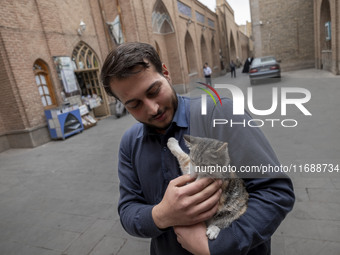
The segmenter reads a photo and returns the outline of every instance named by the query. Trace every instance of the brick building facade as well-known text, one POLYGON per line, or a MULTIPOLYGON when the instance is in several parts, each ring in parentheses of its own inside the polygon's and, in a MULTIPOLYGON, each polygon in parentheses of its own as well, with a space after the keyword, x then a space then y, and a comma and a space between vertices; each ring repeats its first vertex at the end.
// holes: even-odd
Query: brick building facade
POLYGON ((281 62, 282 70, 291 70, 316 67, 315 68, 328 70, 335 74, 340 74, 340 55, 339 51, 340 43, 340 21, 338 18, 340 15, 340 3, 336 0, 288 0, 284 1, 276 0, 250 0, 250 6, 252 21, 254 44, 254 52, 255 56, 275 55, 281 62))
MULTIPOLYGON (((120 42, 139 41, 153 44, 171 73, 175 89, 179 92, 187 92, 190 83, 203 78, 202 69, 204 62, 208 62, 216 76, 224 72, 231 58, 237 57, 244 59, 248 56, 242 56, 238 28, 233 19, 233 12, 225 0, 218 1, 219 8, 230 11, 215 13, 196 0, 130 0, 126 1, 116 0, 97 0, 51 1, 35 0, 13 1, 3 0, 0 12, 0 77, 2 92, 2 100, 0 100, 0 152, 9 148, 33 147, 50 141, 44 110, 62 105, 64 99, 62 95, 66 90, 59 78, 55 62, 56 57, 69 57, 73 62, 74 72, 78 82, 78 91, 65 94, 69 99, 90 93, 98 94, 103 100, 103 105, 94 111, 96 116, 110 115, 110 106, 114 101, 105 94, 99 80, 100 67, 109 51, 115 48, 120 42), (231 35, 221 40, 220 34, 231 35), (84 30, 80 28, 80 23, 87 26, 84 30)), ((246 40, 242 38, 243 49, 246 40)))

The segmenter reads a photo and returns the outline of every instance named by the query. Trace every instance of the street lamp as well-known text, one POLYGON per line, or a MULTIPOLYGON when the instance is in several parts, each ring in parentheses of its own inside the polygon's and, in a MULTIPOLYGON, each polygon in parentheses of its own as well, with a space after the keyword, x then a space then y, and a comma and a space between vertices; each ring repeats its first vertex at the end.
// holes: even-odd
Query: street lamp
POLYGON ((191 18, 190 17, 187 21, 187 26, 189 26, 192 22, 191 18))
POLYGON ((78 34, 80 37, 85 30, 86 28, 86 25, 83 21, 82 19, 80 23, 77 32, 78 30, 78 34))

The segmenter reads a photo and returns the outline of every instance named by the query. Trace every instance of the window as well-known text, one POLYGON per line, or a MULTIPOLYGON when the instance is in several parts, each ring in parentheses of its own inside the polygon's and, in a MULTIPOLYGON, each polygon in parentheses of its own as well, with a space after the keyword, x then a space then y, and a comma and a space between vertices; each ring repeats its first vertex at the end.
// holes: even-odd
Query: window
POLYGON ((157 1, 155 5, 152 14, 152 28, 154 33, 162 34, 166 34, 173 33, 174 31, 173 25, 169 14, 165 6, 162 2, 163 1, 157 1))
POLYGON ((214 21, 210 19, 208 19, 208 23, 210 27, 214 28, 215 26, 214 21))
POLYGON ((95 94, 99 96, 103 99, 103 94, 101 86, 98 75, 99 71, 99 64, 97 59, 97 55, 95 53, 88 45, 83 42, 80 42, 73 51, 72 56, 72 61, 75 63, 76 69, 75 71, 79 85, 81 89, 82 95, 86 96, 95 94))
POLYGON ((205 19, 204 15, 203 15, 200 13, 196 11, 196 20, 202 23, 205 23, 205 19))
POLYGON ((325 27, 326 41, 330 41, 331 39, 331 22, 329 21, 325 23, 325 27))
POLYGON ((93 54, 93 52, 91 48, 81 41, 75 48, 72 53, 72 60, 74 64, 75 69, 79 70, 92 69, 97 69, 100 67, 99 66, 96 54, 93 54))
POLYGON ((190 17, 192 17, 191 8, 185 4, 179 1, 177 1, 177 3, 178 9, 180 13, 190 17))
POLYGON ((55 107, 56 105, 56 101, 55 96, 53 91, 53 87, 50 80, 47 65, 42 61, 41 60, 37 60, 34 64, 33 66, 33 70, 35 75, 35 80, 41 99, 43 105, 45 109, 49 109, 55 107))

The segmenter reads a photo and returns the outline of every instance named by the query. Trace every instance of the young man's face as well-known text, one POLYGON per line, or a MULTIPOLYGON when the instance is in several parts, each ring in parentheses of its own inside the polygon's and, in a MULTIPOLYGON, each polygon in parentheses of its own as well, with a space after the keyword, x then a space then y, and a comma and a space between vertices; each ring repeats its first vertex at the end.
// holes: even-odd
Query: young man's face
POLYGON ((141 67, 136 67, 136 72, 139 68, 140 72, 130 77, 119 80, 117 79, 112 80, 110 84, 111 89, 125 106, 128 111, 132 114, 135 119, 145 124, 154 128, 160 132, 164 132, 171 122, 177 108, 177 99, 176 94, 170 84, 170 79, 169 75, 160 75, 151 64, 150 68, 144 69, 141 67))

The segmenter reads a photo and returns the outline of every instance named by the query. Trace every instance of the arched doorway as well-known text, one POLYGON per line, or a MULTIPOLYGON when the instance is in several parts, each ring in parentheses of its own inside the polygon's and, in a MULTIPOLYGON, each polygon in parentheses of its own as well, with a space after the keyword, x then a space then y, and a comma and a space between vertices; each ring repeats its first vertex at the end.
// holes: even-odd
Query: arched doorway
POLYGON ((80 88, 82 96, 92 96, 96 95, 100 97, 103 103, 100 106, 93 109, 95 117, 99 117, 109 115, 109 111, 106 94, 99 80, 99 64, 98 57, 94 51, 84 42, 80 42, 74 49, 72 53, 72 60, 74 63, 76 68, 75 72, 80 88))
POLYGON ((185 38, 185 49, 187 65, 189 76, 197 74, 197 70, 196 55, 195 53, 193 41, 189 33, 190 32, 187 32, 185 38))
POLYGON ((331 71, 332 67, 332 37, 331 30, 332 26, 331 17, 331 12, 329 0, 323 0, 321 6, 320 12, 320 16, 319 33, 320 33, 319 42, 321 54, 321 63, 320 68, 323 69, 331 71))
POLYGON ((211 41, 212 61, 212 66, 213 68, 218 67, 219 61, 218 62, 219 58, 218 53, 216 49, 214 37, 212 37, 211 41))
POLYGON ((209 55, 208 52, 208 48, 205 40, 203 34, 201 37, 201 48, 202 64, 202 69, 205 62, 206 63, 207 62, 212 68, 212 63, 210 63, 209 55))
POLYGON ((231 31, 230 38, 230 61, 232 60, 236 63, 237 58, 236 53, 236 47, 233 34, 231 31))

